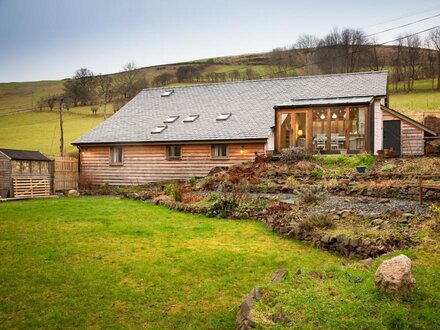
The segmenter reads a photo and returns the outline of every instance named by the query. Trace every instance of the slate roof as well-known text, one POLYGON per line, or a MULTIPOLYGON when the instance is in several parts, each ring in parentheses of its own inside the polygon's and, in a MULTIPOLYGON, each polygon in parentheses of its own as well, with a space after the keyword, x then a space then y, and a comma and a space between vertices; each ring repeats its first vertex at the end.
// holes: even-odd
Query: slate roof
POLYGON ((12 160, 26 160, 45 161, 49 161, 51 160, 38 151, 19 150, 11 149, 0 149, 0 152, 4 154, 12 160))
POLYGON ((387 92, 387 71, 372 72, 269 79, 178 87, 173 88, 174 92, 170 96, 160 97, 166 88, 155 88, 143 90, 112 117, 76 140, 72 144, 123 143, 145 142, 150 143, 189 141, 266 139, 275 123, 273 106, 297 99, 321 99, 384 96, 387 92), (173 123, 167 124, 167 128, 159 134, 151 134, 152 130, 172 114, 181 116, 173 123), (231 118, 224 121, 216 121, 218 114, 232 112, 231 118), (195 122, 183 122, 184 118, 193 114, 201 115, 195 122))

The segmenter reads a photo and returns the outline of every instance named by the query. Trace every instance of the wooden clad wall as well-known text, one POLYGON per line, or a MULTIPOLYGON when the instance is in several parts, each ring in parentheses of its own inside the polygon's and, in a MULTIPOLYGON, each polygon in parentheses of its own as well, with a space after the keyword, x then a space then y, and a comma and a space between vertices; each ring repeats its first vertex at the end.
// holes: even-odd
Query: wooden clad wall
POLYGON ((396 120, 401 120, 401 152, 402 156, 424 155, 424 131, 417 127, 412 125, 406 121, 394 116, 386 111, 382 111, 383 121, 396 120))
POLYGON ((253 160, 255 153, 264 153, 264 143, 250 143, 246 144, 229 144, 229 159, 211 159, 211 144, 182 145, 182 156, 180 160, 166 160, 166 145, 141 145, 123 146, 123 165, 109 165, 110 146, 83 147, 81 157, 80 182, 84 184, 101 184, 106 183, 114 185, 135 185, 161 181, 187 179, 193 177, 205 177, 211 169, 217 166, 227 166, 253 160), (240 147, 244 146, 244 153, 240 154, 240 147))
POLYGON ((11 162, 9 158, 7 157, 2 153, 0 153, 0 198, 4 198, 9 197, 8 194, 11 184, 11 162))

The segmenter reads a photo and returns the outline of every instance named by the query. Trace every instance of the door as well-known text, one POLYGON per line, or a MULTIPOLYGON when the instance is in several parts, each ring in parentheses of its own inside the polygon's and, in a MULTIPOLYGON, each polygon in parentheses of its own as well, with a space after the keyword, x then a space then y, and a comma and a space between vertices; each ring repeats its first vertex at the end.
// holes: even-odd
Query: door
POLYGON ((383 121, 383 149, 394 149, 396 152, 396 156, 400 156, 401 150, 401 120, 393 120, 391 121, 383 121))

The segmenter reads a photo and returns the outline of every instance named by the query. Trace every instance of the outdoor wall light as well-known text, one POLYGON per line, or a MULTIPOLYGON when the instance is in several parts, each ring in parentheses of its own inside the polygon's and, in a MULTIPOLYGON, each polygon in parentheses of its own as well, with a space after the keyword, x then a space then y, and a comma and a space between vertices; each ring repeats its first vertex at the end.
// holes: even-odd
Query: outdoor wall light
POLYGON ((241 156, 244 152, 244 147, 245 146, 241 145, 240 150, 240 151, 241 156))
POLYGON ((297 132, 298 136, 303 136, 303 130, 299 129, 297 132))

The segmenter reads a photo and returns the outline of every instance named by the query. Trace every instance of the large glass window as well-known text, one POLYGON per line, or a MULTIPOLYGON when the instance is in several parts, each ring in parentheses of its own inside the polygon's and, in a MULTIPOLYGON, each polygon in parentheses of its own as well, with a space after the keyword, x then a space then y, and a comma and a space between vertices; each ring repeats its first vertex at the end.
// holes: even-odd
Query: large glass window
POLYGON ((313 149, 316 151, 323 151, 327 150, 327 134, 328 118, 327 109, 323 108, 317 108, 312 110, 312 121, 313 119, 312 125, 313 137, 312 141, 313 145, 313 149))
POLYGON ((307 130, 306 115, 306 111, 290 113, 282 113, 280 117, 281 122, 280 125, 280 149, 286 149, 294 147, 306 147, 306 136, 307 130))
POLYGON ((356 151, 361 151, 365 149, 365 137, 366 115, 366 107, 350 107, 349 112, 349 120, 348 125, 349 125, 348 129, 349 133, 349 149, 356 151))

